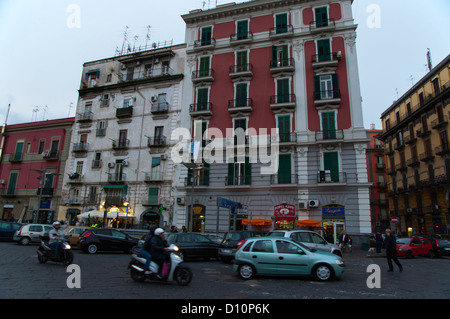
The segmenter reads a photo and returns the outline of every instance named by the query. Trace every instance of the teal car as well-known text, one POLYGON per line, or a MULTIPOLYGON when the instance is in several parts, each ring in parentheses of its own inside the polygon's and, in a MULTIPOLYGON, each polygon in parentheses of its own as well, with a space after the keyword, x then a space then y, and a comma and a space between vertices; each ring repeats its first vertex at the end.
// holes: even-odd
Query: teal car
POLYGON ((248 239, 239 246, 233 263, 234 270, 237 271, 240 277, 245 280, 251 279, 256 275, 271 275, 312 276, 321 281, 325 281, 342 276, 344 269, 344 263, 341 257, 333 254, 309 248, 288 238, 272 237, 258 237, 248 239))

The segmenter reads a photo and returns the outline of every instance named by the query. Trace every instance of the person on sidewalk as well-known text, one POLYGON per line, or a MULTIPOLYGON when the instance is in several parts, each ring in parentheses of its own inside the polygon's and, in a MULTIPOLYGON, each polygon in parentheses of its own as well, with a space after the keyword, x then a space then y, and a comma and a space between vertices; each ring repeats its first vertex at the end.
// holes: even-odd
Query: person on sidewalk
POLYGON ((399 271, 402 272, 403 268, 399 261, 398 261, 397 257, 396 238, 394 234, 392 234, 390 229, 386 229, 385 234, 386 234, 386 238, 384 240, 384 244, 386 251, 387 260, 389 268, 388 272, 393 272, 393 266, 392 261, 394 261, 397 265, 399 267, 399 271))

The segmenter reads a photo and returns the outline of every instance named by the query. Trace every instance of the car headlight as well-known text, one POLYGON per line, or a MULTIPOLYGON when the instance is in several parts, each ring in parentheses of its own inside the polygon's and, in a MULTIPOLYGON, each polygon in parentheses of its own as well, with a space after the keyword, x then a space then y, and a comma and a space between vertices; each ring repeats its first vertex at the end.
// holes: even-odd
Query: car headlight
POLYGON ((336 259, 335 262, 337 265, 342 266, 344 265, 344 263, 342 259, 336 259))

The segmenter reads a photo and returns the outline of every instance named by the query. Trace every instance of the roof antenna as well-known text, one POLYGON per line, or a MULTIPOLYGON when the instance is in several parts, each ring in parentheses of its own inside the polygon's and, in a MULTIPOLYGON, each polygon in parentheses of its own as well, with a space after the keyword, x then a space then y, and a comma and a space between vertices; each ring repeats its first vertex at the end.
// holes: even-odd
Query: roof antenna
POLYGON ((430 49, 428 47, 427 49, 427 61, 428 71, 431 71, 432 69, 431 53, 430 49))

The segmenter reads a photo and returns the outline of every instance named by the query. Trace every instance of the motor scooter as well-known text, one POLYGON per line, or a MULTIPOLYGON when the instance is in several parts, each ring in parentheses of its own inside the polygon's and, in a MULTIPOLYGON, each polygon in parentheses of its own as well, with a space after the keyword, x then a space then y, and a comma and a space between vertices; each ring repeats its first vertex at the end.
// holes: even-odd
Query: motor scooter
POLYGON ((41 239, 41 244, 37 251, 38 259, 40 263, 45 263, 49 260, 55 262, 62 262, 66 266, 72 264, 74 256, 71 250, 71 246, 68 244, 67 239, 63 237, 60 243, 59 251, 58 256, 55 256, 55 252, 54 248, 49 245, 48 242, 49 238, 49 234, 46 232, 40 234, 39 238, 41 239))
POLYGON ((175 280, 178 285, 185 286, 191 282, 192 278, 192 273, 189 267, 183 265, 183 259, 176 252, 178 251, 178 247, 172 244, 169 248, 170 252, 170 268, 168 273, 164 275, 164 272, 162 278, 157 276, 159 267, 155 262, 151 261, 150 266, 150 271, 146 274, 144 269, 145 269, 146 258, 139 255, 134 254, 131 256, 131 260, 127 268, 130 269, 130 275, 133 280, 137 282, 142 282, 146 279, 154 281, 171 281, 175 280))

